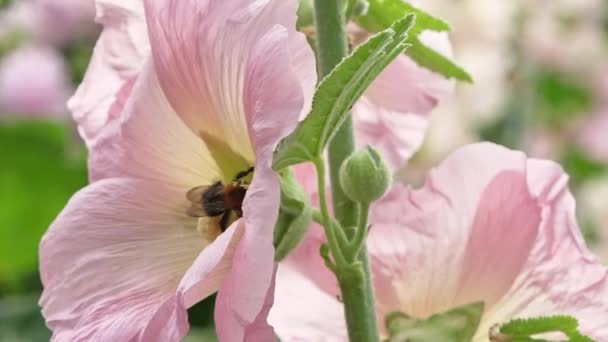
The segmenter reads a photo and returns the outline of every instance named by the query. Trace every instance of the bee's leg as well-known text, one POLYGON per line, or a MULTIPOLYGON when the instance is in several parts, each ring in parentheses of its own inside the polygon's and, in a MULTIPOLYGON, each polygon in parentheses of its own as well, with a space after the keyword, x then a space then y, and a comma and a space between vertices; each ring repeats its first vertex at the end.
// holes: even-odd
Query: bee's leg
POLYGON ((247 176, 253 172, 254 171, 254 167, 253 166, 248 169, 244 171, 239 172, 234 178, 234 181, 237 182, 238 182, 243 178, 247 176))
POLYGON ((231 211, 229 210, 227 210, 222 216, 219 222, 219 226, 221 230, 221 232, 225 232, 226 230, 229 226, 231 222, 230 221, 231 211))

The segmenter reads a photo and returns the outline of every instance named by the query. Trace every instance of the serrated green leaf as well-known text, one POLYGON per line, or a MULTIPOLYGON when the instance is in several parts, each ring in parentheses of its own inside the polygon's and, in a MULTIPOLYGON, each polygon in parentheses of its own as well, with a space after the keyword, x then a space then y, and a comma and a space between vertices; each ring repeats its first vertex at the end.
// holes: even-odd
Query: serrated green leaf
POLYGON ((376 32, 384 30, 397 20, 412 13, 416 15, 416 23, 409 34, 413 36, 417 35, 424 30, 430 30, 439 32, 452 30, 450 25, 446 22, 427 13, 401 0, 369 0, 369 5, 367 14, 356 19, 362 26, 371 31, 376 32))
POLYGON ((503 325, 500 330, 503 333, 511 335, 531 335, 549 332, 550 331, 576 331, 578 328, 578 323, 575 318, 568 316, 553 316, 549 317, 545 317, 526 319, 515 319, 503 325))
POLYGON ((280 143, 275 152, 273 168, 279 170, 292 165, 312 160, 322 154, 325 147, 340 127, 346 118, 350 109, 371 83, 394 58, 404 51, 409 46, 405 42, 407 38, 407 33, 414 23, 415 15, 411 14, 395 22, 387 29, 377 34, 360 46, 349 56, 337 65, 335 69, 320 82, 315 93, 310 114, 298 126, 295 131, 280 143))
POLYGON ((570 342, 594 342, 594 340, 581 334, 578 330, 579 324, 576 318, 570 316, 559 315, 552 316, 522 319, 514 319, 505 324, 500 327, 500 334, 503 334, 515 341, 522 341, 526 340, 533 341, 544 341, 539 339, 533 339, 534 335, 560 332, 567 336, 570 342))
POLYGON ((388 342, 421 342, 432 341, 455 342, 467 342, 471 341, 477 331, 484 309, 484 305, 481 301, 455 308, 444 313, 437 314, 432 316, 427 319, 418 319, 412 318, 405 314, 398 312, 392 313, 387 316, 385 320, 387 330, 389 334, 388 342))
POLYGON ((447 78, 453 78, 462 81, 472 83, 473 79, 471 75, 462 68, 454 63, 453 61, 425 45, 417 38, 412 38, 407 41, 413 46, 405 52, 406 54, 419 65, 442 75, 447 78))
POLYGON ((383 30, 390 26, 392 22, 403 16, 413 13, 417 16, 416 23, 409 33, 408 43, 412 46, 404 52, 421 66, 438 73, 448 78, 454 78, 461 81, 472 82, 472 77, 462 68, 440 53, 424 45, 419 39, 419 34, 426 30, 439 32, 450 31, 450 26, 446 22, 427 13, 401 0, 370 0, 370 3, 367 15, 363 16, 357 18, 357 22, 368 31, 375 32, 383 30))

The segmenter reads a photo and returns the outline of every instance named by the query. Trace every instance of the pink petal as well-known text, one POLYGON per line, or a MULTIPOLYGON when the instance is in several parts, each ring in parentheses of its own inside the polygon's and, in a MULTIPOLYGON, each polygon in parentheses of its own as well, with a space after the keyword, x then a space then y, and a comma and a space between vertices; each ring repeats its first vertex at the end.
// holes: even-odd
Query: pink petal
MULTIPOLYGON (((267 168, 271 166, 272 158, 272 152, 279 141, 294 129, 304 104, 302 89, 294 71, 288 63, 275 63, 271 61, 288 61, 290 57, 288 47, 288 31, 283 27, 277 25, 273 27, 263 36, 253 52, 248 67, 249 72, 245 77, 244 102, 246 117, 252 142, 258 159, 265 158, 264 162, 267 168)), ((259 159, 256 164, 260 163, 259 159)))
POLYGON ((321 342, 340 341, 346 341, 346 329, 342 305, 334 297, 318 288, 316 284, 290 266, 281 264, 279 267, 276 278, 277 284, 285 286, 277 286, 274 306, 270 311, 269 320, 276 330, 282 341, 295 342, 317 341, 321 342))
POLYGON ((529 159, 528 164, 528 180, 531 191, 541 204, 543 220, 533 250, 517 280, 510 290, 496 306, 493 316, 496 321, 508 316, 529 317, 551 314, 561 314, 572 315, 578 318, 581 325, 581 331, 599 341, 608 340, 608 269, 602 265, 586 246, 576 220, 574 198, 567 187, 567 176, 559 165, 548 161, 529 159))
MULTIPOLYGON (((372 84, 365 94, 369 101, 387 110, 396 112, 426 114, 436 106, 441 98, 451 93, 453 88, 453 82, 446 79, 442 76, 418 65, 406 55, 402 55, 390 64, 372 84)), ((421 36, 423 42, 435 49, 443 52, 446 56, 451 57, 451 48, 447 34, 428 31, 421 36)))
POLYGON ((120 117, 110 122, 90 148, 89 165, 91 181, 106 178, 128 176, 171 184, 183 190, 183 195, 192 188, 201 185, 211 184, 221 178, 220 168, 202 140, 187 127, 169 105, 158 83, 151 60, 145 64, 133 87, 132 93, 120 117))
POLYGON ((457 213, 461 215, 466 226, 471 227, 482 194, 487 185, 491 183, 498 173, 508 170, 524 171, 526 167, 526 158, 523 153, 512 151, 500 146, 489 143, 480 143, 466 146, 457 150, 446 158, 439 167, 431 171, 426 183, 426 188, 436 190, 446 195, 447 200, 457 213))
POLYGON ((258 314, 254 322, 248 326, 245 332, 244 340, 248 342, 264 342, 276 340, 276 335, 274 329, 267 323, 267 318, 274 303, 275 291, 275 287, 276 265, 275 267, 275 272, 272 277, 270 286, 267 291, 263 308, 258 314))
POLYGON ((391 111, 381 106, 376 105, 367 98, 363 97, 356 104, 353 108, 354 121, 357 143, 360 148, 369 145, 377 147, 387 162, 389 166, 396 170, 402 167, 405 163, 422 145, 428 125, 428 118, 424 116, 407 112, 407 113, 391 111))
POLYGON ((486 306, 491 307, 509 289, 527 261, 537 236, 541 218, 541 212, 540 207, 529 192, 525 174, 517 171, 503 171, 495 176, 491 183, 485 189, 481 196, 475 219, 472 226, 465 254, 458 295, 458 301, 462 303, 470 303, 483 299, 486 306))
POLYGON ((310 76, 301 81, 298 77, 311 72, 312 56, 300 34, 295 31, 297 1, 260 0, 220 1, 176 1, 150 0, 145 3, 154 58, 162 86, 173 108, 195 132, 202 130, 213 135, 220 136, 235 150, 242 151, 246 155, 252 155, 251 144, 248 134, 256 124, 262 128, 270 122, 257 122, 252 118, 262 105, 267 106, 286 101, 279 109, 286 109, 280 116, 266 114, 280 131, 290 131, 294 126, 284 126, 291 122, 294 114, 299 115, 304 107, 302 91, 312 86, 310 76), (262 61, 262 53, 268 53, 262 61))
MULTIPOLYGON (((358 142, 360 146, 370 145, 379 146, 393 168, 398 169, 419 149, 423 141, 428 123, 428 113, 438 104, 439 100, 451 92, 454 84, 440 75, 431 72, 427 69, 419 66, 407 56, 402 55, 389 65, 372 84, 358 103, 353 107, 353 114, 358 142)), ((451 56, 450 45, 447 35, 433 32, 425 32, 421 37, 423 41, 436 49, 444 52, 447 56, 451 56)))
POLYGON ((277 175, 269 168, 264 167, 264 163, 256 164, 256 171, 243 206, 245 227, 243 236, 236 250, 232 267, 230 273, 226 278, 218 294, 215 310, 216 331, 220 340, 233 341, 240 341, 246 338, 254 338, 256 333, 263 333, 269 329, 264 327, 265 323, 265 317, 262 313, 267 311, 267 301, 273 297, 271 291, 275 267, 274 258, 273 235, 274 227, 278 214, 280 195, 279 185, 277 175), (246 292, 242 289, 246 283, 246 292), (248 337, 247 333, 254 334, 248 337))
POLYGON ((97 43, 88 69, 84 79, 77 91, 68 104, 78 125, 79 132, 87 144, 91 144, 103 128, 120 113, 137 75, 149 50, 142 1, 97 0, 97 21, 103 25, 104 29, 97 43))
POLYGON ((141 334, 141 341, 157 340, 162 341, 177 341, 185 336, 189 328, 186 309, 192 306, 216 291, 222 284, 226 276, 230 271, 236 247, 242 237, 244 228, 242 221, 237 221, 211 244, 204 249, 183 277, 177 288, 177 295, 168 299, 155 314, 141 334))
POLYGON ((208 243, 203 240, 196 229, 197 221, 184 213, 189 204, 182 192, 156 183, 140 180, 123 178, 105 180, 94 183, 75 195, 51 227, 41 242, 40 251, 41 278, 45 288, 40 302, 48 325, 54 331, 54 340, 114 340, 127 341, 137 337, 163 303, 175 295, 178 283, 199 254, 208 243))

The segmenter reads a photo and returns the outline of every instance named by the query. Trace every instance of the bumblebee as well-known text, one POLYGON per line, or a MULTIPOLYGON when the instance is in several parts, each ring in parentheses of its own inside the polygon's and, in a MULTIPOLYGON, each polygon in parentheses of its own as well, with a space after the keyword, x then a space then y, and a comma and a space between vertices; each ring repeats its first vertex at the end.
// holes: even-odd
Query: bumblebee
POLYGON ((192 217, 196 217, 200 218, 205 217, 215 218, 222 233, 235 221, 243 216, 242 206, 246 193, 248 185, 243 182, 243 179, 249 175, 255 170, 252 167, 244 171, 238 173, 230 184, 223 184, 220 180, 208 186, 199 186, 194 188, 187 192, 186 197, 191 203, 191 207, 187 210, 187 214, 192 217))

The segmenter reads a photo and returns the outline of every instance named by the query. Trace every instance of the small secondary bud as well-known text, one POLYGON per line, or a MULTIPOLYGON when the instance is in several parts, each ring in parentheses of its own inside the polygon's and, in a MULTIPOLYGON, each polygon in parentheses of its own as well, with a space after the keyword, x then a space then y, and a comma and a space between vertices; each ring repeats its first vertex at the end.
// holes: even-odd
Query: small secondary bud
POLYGON ((369 146, 356 152, 345 160, 340 169, 340 183, 345 194, 352 200, 356 202, 369 204, 378 199, 387 191, 391 183, 392 177, 389 169, 377 151, 369 146))

